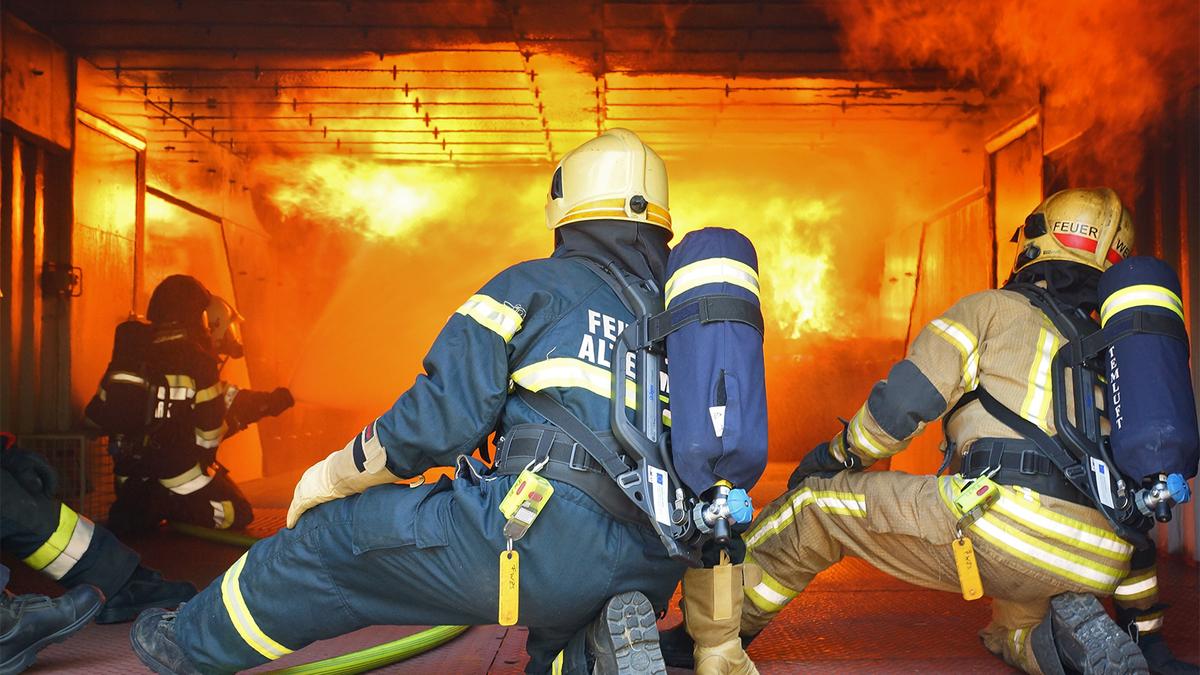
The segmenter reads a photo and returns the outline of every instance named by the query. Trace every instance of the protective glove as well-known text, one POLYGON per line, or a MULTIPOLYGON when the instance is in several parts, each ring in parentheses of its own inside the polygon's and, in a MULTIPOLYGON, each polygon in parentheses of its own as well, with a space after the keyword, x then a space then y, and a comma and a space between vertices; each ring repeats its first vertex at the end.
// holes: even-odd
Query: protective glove
POLYGON ((58 478, 55 470, 40 453, 13 447, 3 452, 0 462, 4 470, 10 472, 18 482, 30 492, 43 495, 48 498, 54 498, 58 483, 58 478))
POLYGON ((277 416, 295 405, 295 401, 289 389, 282 387, 277 387, 267 395, 266 416, 277 416))
POLYGON ((804 457, 789 478, 787 485, 789 490, 794 489, 807 478, 814 475, 824 478, 829 478, 844 470, 862 470, 862 461, 858 456, 846 451, 846 461, 838 459, 831 450, 829 441, 817 446, 804 457))
POLYGON ((268 392, 240 389, 236 391, 226 413, 227 438, 242 430, 266 416, 277 416, 294 405, 294 400, 288 388, 281 387, 268 392))
POLYGON ((325 459, 306 470, 296 487, 287 515, 287 528, 293 528, 302 514, 313 507, 323 503, 361 492, 373 486, 394 482, 400 479, 386 468, 386 452, 375 438, 362 443, 365 471, 359 471, 354 462, 354 445, 361 439, 355 438, 343 448, 332 453, 325 459))

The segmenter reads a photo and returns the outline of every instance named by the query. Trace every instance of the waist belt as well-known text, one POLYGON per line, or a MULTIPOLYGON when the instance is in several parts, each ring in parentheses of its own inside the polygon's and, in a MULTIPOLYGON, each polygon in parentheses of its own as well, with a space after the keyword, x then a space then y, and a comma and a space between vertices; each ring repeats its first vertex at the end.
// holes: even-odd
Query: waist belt
MULTIPOLYGON (((640 525, 647 525, 645 517, 586 450, 557 428, 546 425, 525 424, 516 426, 507 431, 497 451, 494 472, 500 475, 517 475, 530 463, 538 463, 545 459, 547 463, 537 472, 544 477, 569 484, 585 493, 616 519, 640 525)), ((610 448, 616 448, 616 443, 611 433, 597 431, 595 435, 610 448)))
POLYGON ((1034 442, 1023 439, 982 438, 973 442, 963 457, 961 475, 969 479, 988 473, 997 467, 1000 469, 990 476, 996 483, 1027 488, 1044 495, 1094 508, 1091 500, 1074 487, 1048 457, 1043 454, 1034 442))

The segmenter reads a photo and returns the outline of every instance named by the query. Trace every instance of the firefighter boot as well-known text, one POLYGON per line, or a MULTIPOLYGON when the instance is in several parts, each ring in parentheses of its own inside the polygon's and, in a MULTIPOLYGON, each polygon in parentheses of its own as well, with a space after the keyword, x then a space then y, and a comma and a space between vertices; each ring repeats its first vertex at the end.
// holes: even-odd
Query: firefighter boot
POLYGON ((587 649, 594 660, 593 675, 623 675, 646 674, 665 675, 666 671, 659 648, 659 640, 654 609, 648 598, 640 592, 632 591, 613 596, 605 605, 599 617, 592 622, 586 632, 587 649))
POLYGON ((1200 675, 1200 669, 1197 665, 1177 659, 1164 640, 1161 631, 1162 617, 1167 605, 1158 604, 1147 609, 1142 609, 1117 607, 1116 616, 1118 625, 1129 633, 1135 640, 1149 666, 1150 672, 1154 675, 1200 675))
POLYGON ((178 611, 169 611, 159 608, 145 610, 138 618, 131 628, 129 637, 132 649, 145 666, 159 675, 200 675, 200 671, 179 646, 175 637, 175 621, 178 611))
POLYGON ((687 631, 695 641, 694 653, 695 671, 700 675, 757 675, 758 671, 746 653, 739 635, 743 600, 742 565, 726 565, 733 568, 730 574, 718 573, 717 568, 687 569, 683 578, 684 618, 687 631), (719 593, 728 594, 729 604, 722 619, 714 618, 719 593), (719 582, 726 588, 717 588, 719 575, 728 578, 728 583, 719 582))
POLYGON ((103 594, 94 586, 83 585, 74 587, 58 598, 35 595, 15 596, 0 590, 0 675, 8 675, 21 672, 33 664, 38 651, 54 643, 61 642, 86 626, 100 609, 104 601, 103 594))
POLYGON ((121 623, 134 620, 143 610, 156 607, 173 608, 190 599, 198 592, 195 586, 189 582, 165 580, 159 572, 139 565, 131 577, 106 603, 96 620, 98 624, 121 623))
POLYGON ((1149 671, 1146 660, 1130 636, 1112 620, 1095 596, 1086 594, 1064 593, 1053 598, 1047 616, 1031 632, 1032 651, 1039 667, 1047 675, 1062 675, 1068 671, 1092 675, 1118 675, 1131 674, 1148 675, 1149 671))

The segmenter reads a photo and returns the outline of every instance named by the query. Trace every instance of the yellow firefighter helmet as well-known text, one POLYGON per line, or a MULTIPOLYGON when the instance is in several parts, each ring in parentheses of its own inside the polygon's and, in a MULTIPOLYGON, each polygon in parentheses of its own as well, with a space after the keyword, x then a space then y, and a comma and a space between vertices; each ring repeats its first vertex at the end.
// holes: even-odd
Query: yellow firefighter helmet
POLYGON ((1046 261, 1065 261, 1079 263, 1103 272, 1130 255, 1134 241, 1134 230, 1131 215, 1123 206, 1117 194, 1111 188, 1075 188, 1059 191, 1046 198, 1026 219, 1023 227, 1019 228, 1014 240, 1018 243, 1017 254, 1013 269, 1013 275, 1034 263, 1046 261))
POLYGON ((613 219, 648 223, 671 230, 666 167, 663 160, 632 131, 616 127, 590 140, 565 155, 555 169, 545 210, 547 227, 553 229, 567 224, 590 220, 613 219))

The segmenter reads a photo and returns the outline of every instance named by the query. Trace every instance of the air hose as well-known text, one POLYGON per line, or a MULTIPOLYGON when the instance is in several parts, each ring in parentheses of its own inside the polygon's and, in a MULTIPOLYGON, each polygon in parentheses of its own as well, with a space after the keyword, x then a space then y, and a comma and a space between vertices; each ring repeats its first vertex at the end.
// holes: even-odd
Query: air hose
MULTIPOLYGON (((457 637, 467 630, 468 626, 437 626, 391 642, 330 658, 272 671, 276 675, 352 675, 365 672, 408 659, 436 648, 457 637)), ((249 535, 179 523, 170 523, 173 529, 183 534, 214 542, 248 548, 260 539, 249 535)))

